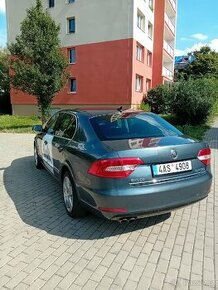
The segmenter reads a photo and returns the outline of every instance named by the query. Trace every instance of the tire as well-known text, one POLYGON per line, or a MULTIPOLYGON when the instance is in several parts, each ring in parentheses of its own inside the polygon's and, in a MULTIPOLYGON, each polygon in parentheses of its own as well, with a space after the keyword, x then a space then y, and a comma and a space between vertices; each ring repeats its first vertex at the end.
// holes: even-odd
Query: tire
POLYGON ((34 142, 34 159, 35 167, 38 169, 42 169, 43 167, 43 165, 40 159, 37 151, 36 145, 34 142))
POLYGON ((66 171, 64 175, 62 181, 62 189, 63 197, 65 208, 69 216, 73 217, 71 218, 76 218, 85 216, 86 215, 86 211, 81 205, 79 201, 77 196, 76 189, 73 179, 69 171, 66 171))

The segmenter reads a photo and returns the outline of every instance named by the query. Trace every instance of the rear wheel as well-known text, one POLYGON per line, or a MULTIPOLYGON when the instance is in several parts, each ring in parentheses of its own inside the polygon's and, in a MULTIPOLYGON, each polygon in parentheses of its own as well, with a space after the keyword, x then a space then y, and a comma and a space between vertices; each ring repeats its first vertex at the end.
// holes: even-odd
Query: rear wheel
POLYGON ((39 157, 35 143, 34 144, 34 162, 37 169, 42 169, 43 167, 43 165, 39 157))
POLYGON ((84 216, 86 213, 85 209, 82 207, 78 199, 73 179, 69 171, 66 171, 63 177, 62 184, 62 188, 64 203, 66 210, 69 216, 75 218, 84 216))

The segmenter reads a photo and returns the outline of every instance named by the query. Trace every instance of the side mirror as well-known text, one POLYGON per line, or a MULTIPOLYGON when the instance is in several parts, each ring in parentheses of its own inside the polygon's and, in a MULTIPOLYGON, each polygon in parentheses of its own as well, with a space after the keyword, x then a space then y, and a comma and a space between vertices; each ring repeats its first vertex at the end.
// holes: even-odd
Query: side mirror
POLYGON ((32 127, 32 131, 39 133, 41 133, 43 131, 42 126, 43 125, 35 125, 32 127))

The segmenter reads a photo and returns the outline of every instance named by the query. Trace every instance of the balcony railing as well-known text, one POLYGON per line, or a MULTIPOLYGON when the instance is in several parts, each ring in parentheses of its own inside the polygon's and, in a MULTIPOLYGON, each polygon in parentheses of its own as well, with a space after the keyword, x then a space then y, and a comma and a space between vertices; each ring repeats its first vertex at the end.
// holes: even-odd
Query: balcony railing
POLYGON ((170 29, 171 29, 171 30, 175 35, 175 26, 166 13, 165 14, 165 21, 170 29))
POLYGON ((172 57, 174 57, 174 49, 167 43, 168 42, 164 40, 164 48, 167 53, 172 57))
POLYGON ((169 1, 171 4, 174 10, 176 11, 176 4, 175 0, 169 0, 169 1))
POLYGON ((167 79, 173 80, 173 72, 172 72, 168 69, 165 67, 163 67, 162 73, 164 77, 169 78, 167 79))

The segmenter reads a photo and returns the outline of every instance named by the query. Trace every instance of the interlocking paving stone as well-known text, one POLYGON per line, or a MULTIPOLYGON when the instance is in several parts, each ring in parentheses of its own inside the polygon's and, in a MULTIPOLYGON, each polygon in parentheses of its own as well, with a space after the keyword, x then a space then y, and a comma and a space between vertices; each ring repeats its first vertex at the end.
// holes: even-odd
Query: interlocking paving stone
POLYGON ((60 185, 44 170, 35 169, 33 159, 33 134, 0 134, 0 289, 7 289, 94 289, 150 289, 218 289, 218 162, 218 119, 212 129, 207 132, 205 138, 212 148, 212 171, 214 176, 212 188, 208 198, 198 203, 163 216, 149 218, 129 223, 120 224, 115 222, 108 221, 89 215, 82 219, 73 220, 66 214, 62 200, 60 185))

